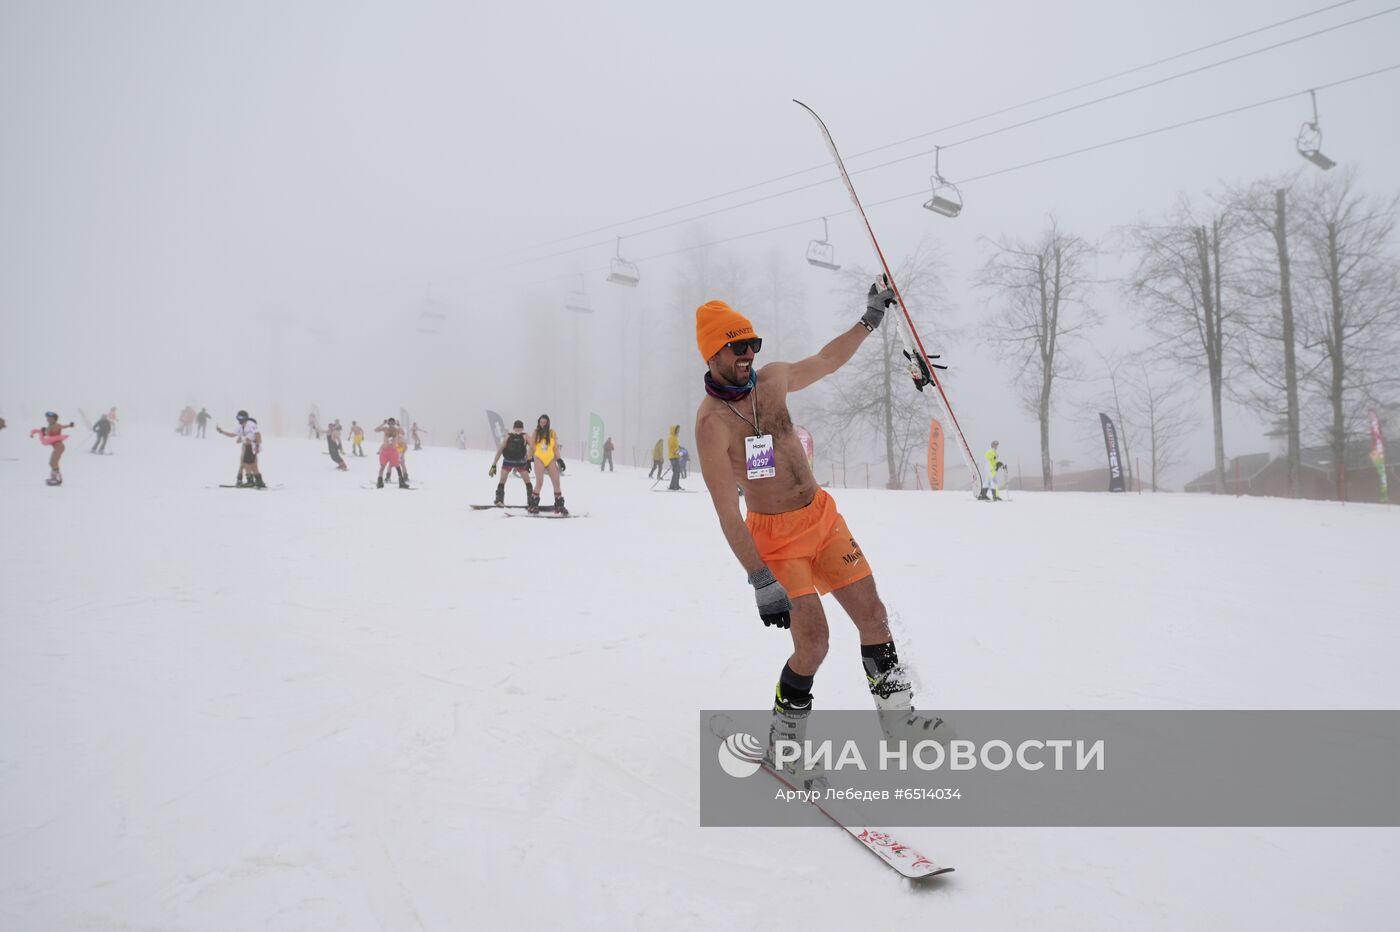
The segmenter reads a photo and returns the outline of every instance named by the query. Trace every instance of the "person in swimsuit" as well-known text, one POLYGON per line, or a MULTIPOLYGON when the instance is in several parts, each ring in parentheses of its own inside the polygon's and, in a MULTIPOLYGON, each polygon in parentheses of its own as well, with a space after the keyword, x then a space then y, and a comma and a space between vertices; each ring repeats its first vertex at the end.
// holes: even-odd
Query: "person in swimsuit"
POLYGON ((363 457, 365 455, 362 448, 362 444, 364 439, 364 430, 353 418, 350 430, 350 435, 352 443, 352 451, 354 455, 363 457))
MULTIPOLYGON (((762 624, 791 630, 792 650, 778 678, 769 745, 778 739, 804 741, 815 674, 828 653, 828 627, 820 596, 830 592, 857 627, 867 684, 887 735, 908 733, 908 726, 923 732, 919 738, 945 739, 950 733, 942 721, 913 715, 911 679, 901 665, 869 562, 838 511, 834 499, 816 483, 787 408, 787 395, 808 387, 847 364, 896 298, 886 283, 872 286, 864 316, 815 355, 793 363, 773 362, 756 371, 753 359, 763 344, 749 320, 722 301, 711 301, 696 309, 697 347, 708 368, 704 377, 705 397, 698 408, 695 433, 700 466, 725 538, 752 585, 762 624), (748 516, 740 511, 741 489, 748 516)), ((794 776, 810 785, 818 776, 794 771, 794 776)))
POLYGON ((533 500, 527 509, 532 513, 538 513, 541 492, 545 476, 549 475, 555 495, 554 513, 564 515, 568 514, 562 493, 560 475, 563 464, 561 450, 556 432, 552 428, 548 414, 541 414, 534 432, 533 449, 535 472, 535 481, 533 489, 533 500))
POLYGON ((50 448, 49 462, 51 473, 45 484, 52 486, 61 485, 63 480, 59 466, 65 447, 64 443, 69 437, 61 431, 75 427, 73 422, 63 425, 58 422, 58 415, 54 412, 50 411, 45 414, 46 422, 44 426, 31 431, 31 436, 38 436, 41 443, 50 448))
POLYGON ((383 435, 379 454, 379 472, 377 482, 377 488, 383 488, 386 469, 399 469, 399 488, 408 488, 407 478, 402 463, 401 447, 403 430, 391 416, 373 430, 383 435))
POLYGON ((256 420, 252 419, 245 410, 239 410, 236 416, 239 426, 235 432, 226 431, 216 424, 216 431, 221 435, 233 438, 241 444, 240 464, 236 482, 237 487, 265 489, 266 487, 258 465, 261 443, 260 429, 256 420))

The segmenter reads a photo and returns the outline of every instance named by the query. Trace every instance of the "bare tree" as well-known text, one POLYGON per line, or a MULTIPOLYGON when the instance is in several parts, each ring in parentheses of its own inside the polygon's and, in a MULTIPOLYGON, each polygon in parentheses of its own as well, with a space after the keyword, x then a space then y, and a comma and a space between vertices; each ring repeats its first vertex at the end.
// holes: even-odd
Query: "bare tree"
POLYGON ((1234 259, 1235 219, 1223 209, 1203 218, 1197 216, 1189 200, 1183 196, 1163 224, 1139 224, 1129 229, 1129 238, 1139 260, 1130 282, 1131 292, 1143 302, 1147 325, 1157 339, 1154 349, 1159 358, 1208 375, 1212 410, 1217 492, 1223 492, 1225 475, 1222 407, 1229 347, 1236 328, 1234 309, 1226 306, 1225 266, 1234 259))
POLYGON ((1098 352, 1103 375, 1096 381, 1100 384, 1100 389, 1076 405, 1074 421, 1080 428, 1080 436, 1095 448, 1103 443, 1102 428, 1097 414, 1108 410, 1113 411, 1123 450, 1124 468, 1130 482, 1135 472, 1131 450, 1138 444, 1138 431, 1135 411, 1131 407, 1131 374, 1136 363, 1132 354, 1098 352))
POLYGON ((1132 406, 1137 422, 1142 425, 1143 440, 1148 456, 1152 490, 1159 491, 1159 476, 1180 462, 1183 452, 1182 443, 1195 426, 1184 382, 1172 379, 1159 372, 1154 373, 1150 365, 1140 360, 1131 381, 1132 406))
POLYGON ((1288 205, 1295 179, 1270 179, 1227 191, 1225 199, 1229 209, 1241 222, 1239 293, 1244 299, 1234 353, 1244 377, 1233 386, 1232 396, 1251 408, 1269 414, 1281 422, 1287 445, 1287 495, 1295 499, 1300 493, 1301 469, 1301 428, 1297 339, 1293 299, 1292 266, 1289 243, 1296 230, 1290 227, 1288 205))
POLYGON ((999 240, 980 273, 978 284, 993 291, 995 308, 991 332, 993 340, 1012 352, 1021 365, 1016 382, 1024 406, 1039 419, 1042 474, 1046 489, 1051 487, 1053 467, 1050 451, 1050 418, 1056 380, 1079 377, 1080 369, 1076 360, 1066 352, 1065 344, 1099 322, 1096 314, 1086 302, 1092 283, 1089 267, 1097 251, 1087 241, 1061 230, 1052 214, 1045 229, 1035 241, 999 240))
MULTIPOLYGON (((905 365, 894 319, 887 317, 885 325, 875 331, 875 338, 867 340, 853 360, 833 377, 827 390, 836 401, 827 404, 828 416, 843 416, 860 424, 871 439, 883 443, 888 473, 886 488, 900 489, 912 456, 926 444, 930 414, 925 394, 915 392, 905 365)), ((930 240, 925 239, 893 269, 896 281, 920 333, 927 337, 932 333, 932 310, 945 304, 942 278, 943 256, 930 240)), ((859 317, 859 300, 868 286, 879 273, 850 265, 843 273, 842 295, 850 295, 851 305, 843 313, 852 321, 859 317)), ((930 342, 925 342, 930 352, 935 352, 930 342)))
POLYGON ((757 275, 760 307, 769 318, 766 322, 765 349, 771 352, 773 358, 792 359, 807 355, 803 352, 808 336, 808 328, 803 310, 806 305, 802 281, 787 251, 773 248, 765 254, 757 275), (771 342, 771 351, 767 346, 771 342))
POLYGON ((1301 224, 1300 286, 1303 308, 1304 349, 1318 354, 1320 362, 1312 376, 1324 406, 1328 440, 1341 484, 1344 473, 1346 439, 1352 422, 1362 417, 1365 407, 1391 400, 1400 392, 1400 278, 1392 242, 1400 196, 1381 201, 1358 193, 1354 173, 1348 172, 1318 180, 1308 189, 1301 224))

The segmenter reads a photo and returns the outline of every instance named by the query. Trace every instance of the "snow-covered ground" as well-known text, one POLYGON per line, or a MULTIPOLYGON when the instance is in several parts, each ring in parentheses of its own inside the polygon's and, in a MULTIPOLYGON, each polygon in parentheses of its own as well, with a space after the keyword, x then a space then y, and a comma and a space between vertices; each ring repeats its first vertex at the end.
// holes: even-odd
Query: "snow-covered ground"
MULTIPOLYGON (((697 709, 765 706, 787 650, 786 636, 762 626, 704 494, 655 494, 642 469, 603 474, 576 461, 565 478, 569 507, 586 520, 539 521, 465 508, 491 499, 487 452, 432 448, 410 456, 416 491, 373 490, 371 458, 337 474, 317 441, 270 439, 262 463, 274 493, 216 489, 235 477, 234 444, 123 427, 108 458, 69 448, 63 488, 45 488, 44 452, 14 425, 0 436, 0 927, 9 930, 305 930, 517 928, 1052 929, 1396 929, 1397 830, 908 829, 909 840, 958 872, 913 889, 835 829, 699 829, 697 709)), ((835 491, 898 622, 903 655, 918 667, 923 708, 1400 708, 1400 588, 1394 579, 1400 508, 1169 495, 1019 495, 1008 505, 977 504, 962 493, 835 491)), ((814 692, 821 707, 868 707, 853 631, 829 599, 834 646, 814 692)))

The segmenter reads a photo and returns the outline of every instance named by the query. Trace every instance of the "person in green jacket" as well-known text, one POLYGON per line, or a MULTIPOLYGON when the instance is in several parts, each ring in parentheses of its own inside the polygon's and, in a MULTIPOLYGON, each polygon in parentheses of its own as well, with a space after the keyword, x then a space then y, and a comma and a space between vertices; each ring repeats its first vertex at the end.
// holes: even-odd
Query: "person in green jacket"
POLYGON ((679 482, 680 476, 680 456, 679 425, 672 426, 667 442, 667 456, 670 462, 671 472, 671 483, 668 490, 682 490, 679 482))
POLYGON ((663 450, 663 440, 658 439, 655 444, 653 450, 653 465, 650 471, 647 478, 651 478, 654 474, 658 481, 662 476, 664 471, 663 450))
POLYGON ((983 480, 984 484, 979 496, 979 500, 999 501, 998 488, 998 478, 997 471, 1005 465, 999 459, 998 451, 999 441, 994 440, 984 455, 987 462, 987 471, 983 480))

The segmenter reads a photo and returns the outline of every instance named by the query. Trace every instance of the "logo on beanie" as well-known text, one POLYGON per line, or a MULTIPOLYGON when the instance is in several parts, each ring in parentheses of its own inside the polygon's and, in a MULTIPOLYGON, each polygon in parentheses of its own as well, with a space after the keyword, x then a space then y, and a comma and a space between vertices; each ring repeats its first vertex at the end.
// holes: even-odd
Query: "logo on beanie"
POLYGON ((726 338, 731 339, 731 340, 742 335, 753 333, 752 327, 746 327, 741 329, 726 331, 725 334, 726 338))

